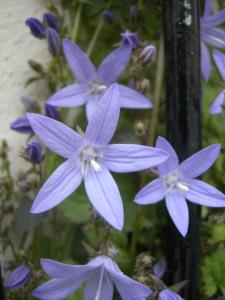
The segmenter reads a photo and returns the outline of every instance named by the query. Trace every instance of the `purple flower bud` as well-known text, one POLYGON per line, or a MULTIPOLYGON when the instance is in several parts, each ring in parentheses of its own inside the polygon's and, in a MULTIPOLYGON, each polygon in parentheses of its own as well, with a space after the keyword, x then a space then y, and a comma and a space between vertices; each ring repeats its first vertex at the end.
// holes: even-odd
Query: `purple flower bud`
POLYGON ((26 283, 29 278, 31 274, 31 268, 25 265, 21 265, 12 271, 8 278, 5 288, 8 289, 18 289, 22 287, 26 283))
POLYGON ((110 22, 108 23, 112 22, 113 18, 113 15, 111 11, 105 10, 104 10, 102 14, 102 16, 105 22, 110 22))
POLYGON ((138 43, 138 38, 136 33, 128 31, 127 29, 126 31, 121 34, 122 40, 124 44, 129 44, 132 48, 136 48, 138 43))
POLYGON ((24 117, 20 118, 13 122, 10 127, 11 129, 16 131, 20 133, 29 134, 33 134, 33 131, 27 118, 28 117, 24 117))
POLYGON ((60 115, 57 109, 55 109, 57 108, 53 106, 48 104, 45 104, 45 114, 46 116, 59 121, 61 119, 60 116, 60 115))
POLYGON ((161 260, 159 261, 154 265, 153 270, 154 275, 158 277, 159 278, 161 278, 164 274, 166 270, 167 266, 166 262, 165 260, 161 260))
POLYGON ((57 19, 52 13, 48 12, 46 12, 43 16, 43 20, 45 24, 47 24, 48 27, 52 28, 58 32, 60 32, 60 27, 59 23, 57 19))
POLYGON ((145 47, 140 54, 139 59, 143 60, 145 63, 150 62, 155 60, 156 55, 157 51, 155 46, 153 45, 149 45, 145 47))
POLYGON ((32 34, 36 37, 41 39, 45 38, 46 34, 45 33, 45 27, 38 19, 34 18, 30 17, 32 18, 28 18, 25 23, 30 29, 32 34))
POLYGON ((33 163, 37 163, 37 164, 42 162, 44 158, 44 156, 42 152, 41 146, 40 146, 39 142, 35 141, 30 141, 27 145, 25 151, 27 155, 27 158, 33 163))
POLYGON ((56 56, 60 54, 61 47, 61 43, 60 38, 57 32, 57 31, 52 28, 48 28, 47 31, 48 48, 50 53, 54 56, 56 56))

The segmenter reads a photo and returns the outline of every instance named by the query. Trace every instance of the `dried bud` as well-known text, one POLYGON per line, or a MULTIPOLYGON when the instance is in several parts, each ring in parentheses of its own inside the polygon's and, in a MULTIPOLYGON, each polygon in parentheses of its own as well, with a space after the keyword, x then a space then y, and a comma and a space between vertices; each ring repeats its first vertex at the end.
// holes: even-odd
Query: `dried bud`
POLYGON ((142 51, 139 56, 139 60, 142 61, 144 62, 142 63, 149 63, 155 60, 157 51, 156 47, 153 45, 149 45, 145 47, 142 51))
POLYGON ((136 22, 138 19, 139 15, 139 11, 137 6, 136 5, 132 5, 130 8, 130 18, 131 20, 136 22))
POLYGON ((60 32, 60 25, 57 19, 52 13, 48 12, 46 12, 43 16, 43 21, 46 25, 47 26, 54 29, 55 31, 60 32))
POLYGON ((145 135, 147 131, 148 120, 137 120, 134 125, 134 131, 136 136, 145 136, 145 135))
POLYGON ((149 91, 150 89, 151 84, 150 86, 150 80, 145 78, 146 79, 144 79, 140 82, 137 84, 137 87, 140 92, 145 93, 149 91))
POLYGON ((22 103, 25 107, 27 111, 38 112, 39 112, 39 104, 38 106, 37 102, 34 101, 27 97, 21 97, 21 101, 22 103))
POLYGON ((60 115, 58 111, 54 106, 47 104, 45 104, 45 115, 48 117, 59 121, 60 119, 60 115))
POLYGON ((61 48, 61 43, 60 38, 57 32, 57 31, 52 28, 48 28, 47 31, 48 48, 50 53, 54 56, 58 56, 60 54, 61 48))
POLYGON ((112 12, 107 10, 104 10, 102 14, 102 16, 105 22, 111 23, 114 17, 113 16, 112 12))
POLYGON ((25 151, 28 159, 33 163, 34 163, 38 164, 42 162, 44 158, 40 144, 36 141, 30 141, 27 145, 25 151))
POLYGON ((45 38, 46 34, 45 33, 45 27, 38 19, 34 18, 30 17, 32 18, 28 18, 25 23, 30 29, 32 34, 33 35, 38 38, 42 39, 45 38))
POLYGON ((44 71, 42 65, 32 60, 28 60, 28 63, 31 68, 38 73, 43 73, 44 71))
POLYGON ((33 131, 27 118, 28 117, 24 117, 20 118, 13 122, 10 127, 11 129, 16 131, 20 133, 27 134, 33 134, 33 131))
POLYGON ((121 34, 122 40, 124 44, 126 44, 130 45, 133 49, 137 47, 138 42, 138 38, 136 33, 131 32, 127 30, 121 34))

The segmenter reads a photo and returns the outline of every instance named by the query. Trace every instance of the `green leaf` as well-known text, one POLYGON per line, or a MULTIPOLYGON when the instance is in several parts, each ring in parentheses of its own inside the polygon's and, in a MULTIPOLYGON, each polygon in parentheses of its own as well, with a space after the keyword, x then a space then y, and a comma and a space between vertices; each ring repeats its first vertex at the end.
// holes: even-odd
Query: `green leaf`
POLYGON ((214 226, 212 234, 213 241, 216 242, 220 242, 225 241, 225 224, 219 224, 215 226, 214 226))

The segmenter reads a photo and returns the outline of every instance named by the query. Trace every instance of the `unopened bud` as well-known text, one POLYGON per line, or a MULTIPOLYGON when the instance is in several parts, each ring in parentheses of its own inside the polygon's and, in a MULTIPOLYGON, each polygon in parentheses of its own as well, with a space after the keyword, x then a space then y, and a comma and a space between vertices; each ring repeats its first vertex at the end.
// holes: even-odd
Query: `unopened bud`
POLYGON ((43 21, 48 27, 52 28, 56 31, 58 32, 60 31, 60 27, 59 23, 57 19, 52 13, 48 12, 46 12, 43 16, 43 21))
POLYGON ((155 60, 157 51, 155 46, 153 45, 149 45, 145 47, 142 51, 139 56, 139 60, 143 61, 145 63, 149 63, 155 60))
POLYGON ((57 32, 57 31, 52 28, 48 28, 47 31, 48 48, 50 53, 54 56, 58 56, 60 54, 61 48, 61 43, 60 38, 57 32))
POLYGON ((30 17, 32 18, 28 18, 25 23, 30 29, 33 36, 34 36, 41 39, 45 38, 46 34, 45 36, 45 27, 38 19, 34 18, 30 17))

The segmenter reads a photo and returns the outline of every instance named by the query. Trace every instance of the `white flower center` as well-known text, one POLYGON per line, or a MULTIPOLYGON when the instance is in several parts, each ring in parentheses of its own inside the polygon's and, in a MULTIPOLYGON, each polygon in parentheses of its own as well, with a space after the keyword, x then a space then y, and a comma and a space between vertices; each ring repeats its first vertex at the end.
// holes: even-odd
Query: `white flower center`
POLYGON ((87 175, 90 164, 91 166, 96 172, 100 172, 101 171, 101 167, 97 161, 96 160, 98 157, 102 157, 102 154, 97 151, 92 147, 91 146, 88 146, 84 147, 81 153, 82 169, 82 174, 85 175, 85 174, 87 175))
POLYGON ((176 171, 170 173, 164 177, 164 181, 167 188, 167 192, 172 190, 173 189, 177 189, 182 192, 186 192, 189 191, 189 188, 186 183, 182 182, 181 178, 180 177, 178 172, 176 171))
POLYGON ((105 85, 101 83, 96 81, 91 81, 93 82, 89 82, 88 85, 89 93, 91 94, 98 95, 105 91, 107 89, 107 85, 106 87, 105 85))

